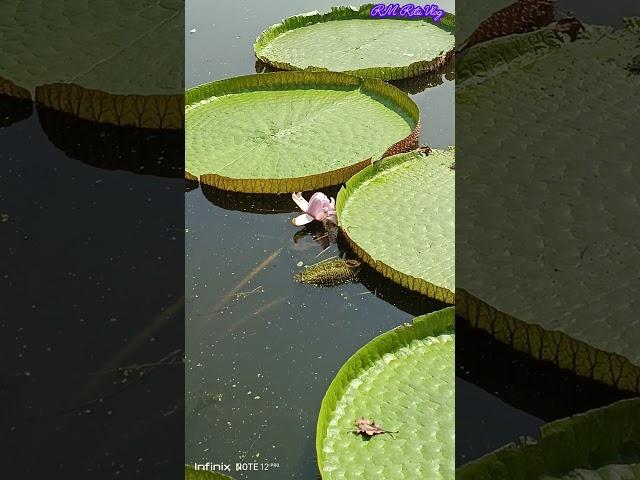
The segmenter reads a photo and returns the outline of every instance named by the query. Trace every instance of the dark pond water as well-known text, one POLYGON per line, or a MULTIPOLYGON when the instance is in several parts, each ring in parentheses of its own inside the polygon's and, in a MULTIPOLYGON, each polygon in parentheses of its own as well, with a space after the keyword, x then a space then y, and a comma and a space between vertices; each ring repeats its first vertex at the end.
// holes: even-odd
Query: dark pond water
MULTIPOLYGON (((292 278, 300 263, 309 264, 343 253, 339 244, 326 249, 320 232, 300 231, 291 225, 295 205, 287 197, 235 196, 209 188, 191 185, 186 196, 186 459, 189 463, 254 461, 279 464, 268 471, 236 476, 253 479, 318 478, 315 456, 315 426, 321 398, 337 370, 352 353, 375 336, 420 314, 443 307, 396 287, 373 273, 367 273, 362 282, 321 290, 294 282, 292 278)), ((464 463, 523 435, 534 436, 540 424, 581 408, 575 392, 594 391, 591 385, 581 386, 578 380, 511 352, 480 333, 468 329, 458 334, 457 389, 457 462, 464 463), (545 388, 550 386, 565 400, 562 409, 545 388), (462 337, 468 347, 459 345, 462 337)), ((255 61, 251 44, 265 27, 291 15, 312 10, 327 11, 333 1, 265 2, 243 0, 215 4, 206 0, 189 0, 186 14, 186 87, 265 69, 255 61)), ((441 148, 455 143, 454 73, 450 72, 397 85, 410 93, 422 111, 421 143, 441 148)), ((454 12, 454 2, 440 2, 444 9, 454 12)))
POLYGON ((184 265, 180 254, 183 225, 182 133, 163 134, 95 125, 0 97, 0 164, 0 295, 1 301, 0 330, 0 439, 4 447, 4 470, 29 477, 43 470, 69 478, 116 478, 117 472, 160 478, 175 478, 181 471, 182 455, 166 437, 182 430, 182 398, 174 394, 182 390, 181 362, 184 298, 182 292, 184 265), (158 368, 127 371, 118 367, 159 363, 158 368))

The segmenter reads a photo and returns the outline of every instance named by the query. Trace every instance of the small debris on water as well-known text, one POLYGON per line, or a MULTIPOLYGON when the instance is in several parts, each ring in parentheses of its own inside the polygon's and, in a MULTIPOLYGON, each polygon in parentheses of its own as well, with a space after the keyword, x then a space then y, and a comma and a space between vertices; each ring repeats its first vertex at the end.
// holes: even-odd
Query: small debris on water
POLYGON ((294 279, 298 282, 319 286, 330 287, 351 282, 356 280, 361 266, 361 262, 357 260, 349 260, 338 258, 331 258, 307 267, 302 271, 295 274, 294 279))
POLYGON ((297 262, 297 267, 302 267, 304 264, 304 262, 302 261, 297 262))

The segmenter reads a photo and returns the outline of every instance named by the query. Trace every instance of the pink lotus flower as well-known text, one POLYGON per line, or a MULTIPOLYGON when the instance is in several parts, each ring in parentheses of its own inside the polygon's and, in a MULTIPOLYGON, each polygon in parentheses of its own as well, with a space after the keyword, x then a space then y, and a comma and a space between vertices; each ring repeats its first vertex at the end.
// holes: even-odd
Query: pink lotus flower
POLYGON ((333 197, 330 200, 324 193, 318 192, 314 193, 308 202, 303 197, 301 192, 292 193, 292 199, 298 206, 305 213, 293 219, 292 222, 295 226, 303 226, 315 220, 325 222, 330 222, 337 224, 335 201, 333 197))

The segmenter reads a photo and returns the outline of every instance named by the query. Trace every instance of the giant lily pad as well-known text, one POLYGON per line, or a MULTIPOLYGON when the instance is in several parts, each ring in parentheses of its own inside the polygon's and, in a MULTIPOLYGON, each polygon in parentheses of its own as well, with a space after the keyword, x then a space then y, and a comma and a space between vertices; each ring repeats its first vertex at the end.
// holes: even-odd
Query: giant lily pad
POLYGON ((456 472, 456 479, 465 480, 576 480, 580 479, 605 480, 640 479, 640 399, 622 400, 614 404, 550 423, 541 428, 539 440, 509 444, 479 459, 460 467, 456 472))
POLYGON ((264 62, 282 70, 320 69, 358 74, 362 76, 392 80, 411 77, 440 68, 454 52, 455 16, 448 13, 437 22, 425 17, 372 18, 370 14, 372 5, 365 5, 359 8, 351 7, 335 7, 328 13, 312 12, 288 18, 268 29, 259 36, 254 45, 256 56, 264 62))
POLYGON ((0 93, 21 98, 34 98, 43 105, 73 114, 84 119, 121 125, 155 128, 181 128, 183 124, 183 67, 175 61, 183 56, 184 0, 107 0, 98 4, 81 0, 67 0, 54 6, 42 1, 3 0, 0 4, 0 29, 3 33, 3 47, 0 51, 0 93), (158 54, 149 55, 149 50, 158 54))
POLYGON ((320 409, 316 435, 316 449, 319 468, 323 479, 385 478, 402 480, 427 479, 434 480, 454 478, 454 403, 454 309, 450 307, 443 310, 416 318, 412 325, 398 327, 375 338, 353 355, 341 368, 327 390, 320 409), (368 440, 353 433, 355 419, 366 417, 385 429, 398 433, 377 435, 368 440))
POLYGON ((233 78, 214 82, 189 89, 186 95, 186 176, 221 189, 251 193, 276 193, 312 190, 341 183, 379 157, 414 148, 417 142, 419 115, 417 107, 407 95, 397 88, 376 79, 368 79, 332 72, 279 72, 233 78))
POLYGON ((627 390, 640 392, 640 300, 636 294, 640 289, 637 235, 640 217, 627 213, 638 206, 639 169, 632 167, 640 149, 640 115, 640 77, 632 72, 635 58, 640 54, 640 34, 636 23, 630 21, 625 29, 589 26, 571 42, 571 23, 553 25, 532 33, 495 40, 472 47, 460 64, 456 97, 456 123, 467 132, 457 147, 466 159, 455 184, 465 193, 456 210, 465 221, 457 225, 456 252, 459 312, 474 326, 482 328, 515 348, 579 374, 627 390), (606 82, 593 72, 606 72, 606 82))
POLYGON ((406 287, 447 303, 453 303, 455 286, 454 241, 455 232, 454 219, 454 158, 455 154, 453 148, 446 151, 434 150, 427 155, 419 151, 396 155, 377 162, 353 177, 339 193, 337 201, 338 220, 343 233, 358 256, 383 275, 406 287))

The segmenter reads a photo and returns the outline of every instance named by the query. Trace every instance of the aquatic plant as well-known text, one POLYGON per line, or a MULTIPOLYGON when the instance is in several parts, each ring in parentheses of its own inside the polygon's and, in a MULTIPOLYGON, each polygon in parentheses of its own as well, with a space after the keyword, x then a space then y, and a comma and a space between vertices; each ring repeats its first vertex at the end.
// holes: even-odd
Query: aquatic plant
POLYGON ((335 205, 335 200, 332 196, 331 200, 323 192, 317 192, 313 194, 308 202, 304 198, 301 192, 292 193, 292 199, 301 210, 306 213, 292 219, 292 223, 296 226, 303 226, 315 220, 325 222, 331 222, 337 225, 335 205))
POLYGON ((393 156, 374 163, 350 179, 338 194, 337 203, 338 222, 347 241, 354 252, 375 270, 401 285, 447 303, 453 304, 455 287, 454 238, 455 231, 454 220, 454 189, 455 173, 453 169, 455 152, 452 148, 445 151, 425 149, 393 156))
POLYGON ((221 189, 249 193, 286 193, 315 190, 341 183, 378 158, 415 148, 419 133, 419 114, 417 106, 404 92, 380 80, 366 79, 334 72, 276 72, 221 80, 189 89, 186 93, 186 176, 221 189))
POLYGON ((369 4, 358 7, 333 7, 330 12, 322 14, 316 11, 290 17, 264 31, 257 39, 254 45, 255 54, 263 62, 283 70, 325 70, 355 74, 363 77, 393 80, 417 76, 440 68, 452 57, 454 48, 455 16, 447 12, 437 23, 432 18, 418 17, 399 17, 395 19, 373 18, 370 13, 373 5, 369 4))
POLYGON ((99 5, 81 0, 67 0, 51 8, 39 2, 24 2, 20 0, 3 0, 0 4, 0 17, 3 21, 3 47, 0 51, 0 94, 36 100, 39 105, 66 112, 83 119, 97 122, 148 128, 182 129, 184 119, 184 104, 182 66, 175 62, 184 55, 183 42, 179 41, 184 31, 184 0, 167 0, 136 2, 125 0, 107 0, 99 5), (150 48, 158 54, 147 55, 150 48), (97 28, 87 28, 87 22, 97 28))
POLYGON ((517 33, 522 33, 545 26, 552 22, 554 17, 554 6, 555 0, 480 0, 468 5, 473 8, 466 9, 467 5, 463 5, 466 13, 459 19, 456 34, 456 46, 459 51, 492 39, 517 33))
POLYGON ((640 332, 636 301, 627 296, 640 288, 637 268, 621 259, 637 258, 637 244, 630 240, 639 223, 628 215, 627 206, 638 197, 621 195, 618 191, 632 192, 639 180, 638 170, 632 167, 640 147, 637 131, 640 112, 638 78, 627 70, 639 50, 640 29, 636 20, 627 18, 625 28, 616 29, 564 21, 530 33, 505 37, 471 47, 458 64, 456 124, 467 133, 458 147, 478 160, 467 162, 463 174, 457 177, 456 187, 465 191, 456 213, 468 221, 457 224, 457 298, 458 313, 473 326, 487 331, 499 340, 538 359, 547 360, 583 376, 620 388, 640 393, 640 332), (606 182, 607 172, 627 172, 626 184, 606 182), (607 72, 606 83, 592 73, 598 70, 607 72), (606 222, 592 221, 596 211, 606 222), (477 122, 489 115, 492 122, 477 122), (601 92, 603 96, 583 94, 587 92, 601 92), (517 186, 506 180, 518 178, 517 186), (613 125, 609 120, 616 117, 618 125, 613 125))
POLYGON ((316 451, 319 469, 324 480, 347 478, 422 479, 438 480, 454 478, 454 383, 455 379, 454 364, 454 307, 449 308, 416 318, 411 325, 400 326, 373 339, 347 360, 336 375, 324 396, 318 418, 316 434, 316 451), (358 429, 369 430, 373 435, 354 435, 354 423, 359 422, 358 429), (377 431, 380 427, 392 434, 384 435, 377 431))
POLYGON ((331 287, 352 282, 357 280, 361 265, 361 261, 350 259, 335 258, 326 260, 310 266, 305 267, 303 270, 295 274, 294 278, 297 282, 310 284, 316 286, 331 287))
POLYGON ((540 479, 551 480, 592 479, 596 480, 631 479, 640 478, 640 398, 618 401, 610 405, 546 424, 540 430, 539 440, 529 438, 505 446, 457 469, 455 478, 461 480, 536 480, 540 479))

